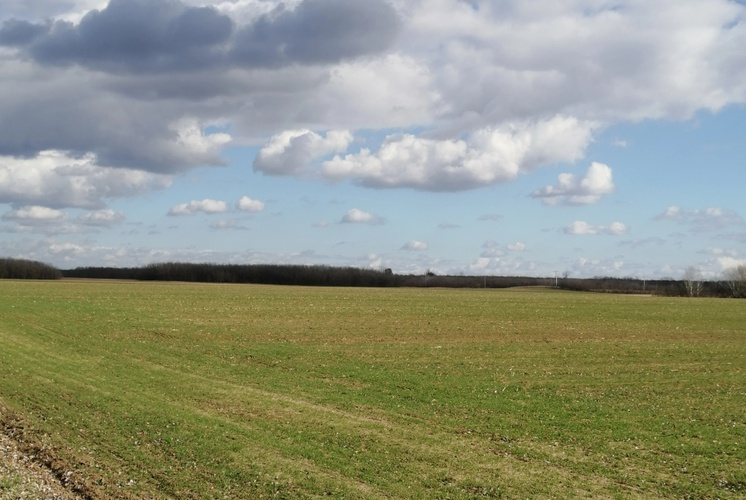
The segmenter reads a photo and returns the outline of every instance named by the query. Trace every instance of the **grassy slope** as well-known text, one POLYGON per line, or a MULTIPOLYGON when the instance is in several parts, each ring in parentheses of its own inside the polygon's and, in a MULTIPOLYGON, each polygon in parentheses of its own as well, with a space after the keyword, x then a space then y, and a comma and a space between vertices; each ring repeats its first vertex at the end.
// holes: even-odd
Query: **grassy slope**
POLYGON ((346 289, 146 283, 47 282, 0 282, 0 403, 6 415, 19 416, 13 426, 49 456, 55 466, 93 496, 254 497, 277 494, 290 498, 331 494, 353 498, 411 498, 495 496, 624 497, 735 497, 746 494, 746 311, 743 301, 598 295, 539 290, 460 290, 346 289))

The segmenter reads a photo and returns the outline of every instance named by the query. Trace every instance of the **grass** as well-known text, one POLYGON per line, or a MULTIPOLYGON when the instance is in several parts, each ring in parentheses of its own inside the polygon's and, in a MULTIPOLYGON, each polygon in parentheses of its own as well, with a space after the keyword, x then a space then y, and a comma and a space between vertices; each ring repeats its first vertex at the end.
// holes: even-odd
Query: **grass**
POLYGON ((0 495, 10 494, 14 494, 22 482, 22 478, 16 473, 9 473, 8 477, 0 477, 0 495))
POLYGON ((742 498, 746 493, 746 309, 739 300, 667 298, 574 293, 540 289, 489 290, 301 288, 268 286, 66 281, 55 282, 0 281, 0 409, 7 427, 77 488, 91 497, 255 498, 264 497, 427 498, 524 497, 651 498, 742 498))

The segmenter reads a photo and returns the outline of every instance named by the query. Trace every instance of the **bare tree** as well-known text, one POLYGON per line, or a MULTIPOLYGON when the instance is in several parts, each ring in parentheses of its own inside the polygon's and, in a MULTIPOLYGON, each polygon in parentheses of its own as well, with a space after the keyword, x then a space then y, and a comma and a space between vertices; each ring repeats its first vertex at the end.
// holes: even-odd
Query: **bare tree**
POLYGON ((733 297, 746 297, 746 265, 740 265, 735 267, 727 269, 723 274, 723 279, 725 284, 731 293, 733 297))
POLYGON ((685 270, 682 278, 686 292, 689 297, 695 297, 700 295, 703 286, 699 270, 693 266, 688 266, 685 270))

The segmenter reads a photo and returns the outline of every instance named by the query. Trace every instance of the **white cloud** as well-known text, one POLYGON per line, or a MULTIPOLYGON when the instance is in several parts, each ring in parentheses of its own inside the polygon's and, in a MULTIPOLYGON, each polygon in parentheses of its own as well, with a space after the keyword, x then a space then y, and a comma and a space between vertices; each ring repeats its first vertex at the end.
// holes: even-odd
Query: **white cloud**
POLYGON ((518 258, 514 259, 507 259, 500 255, 490 255, 482 254, 468 266, 467 271, 474 274, 497 275, 529 275, 533 274, 536 268, 536 263, 518 258))
MULTIPOLYGON (((105 209, 113 198, 132 197, 169 186, 173 177, 148 172, 177 174, 196 167, 219 164, 227 146, 248 146, 230 151, 231 163, 241 153, 263 145, 263 172, 341 180, 377 188, 408 188, 435 191, 459 191, 512 180, 542 165, 559 165, 557 172, 575 172, 575 176, 530 185, 552 191, 543 201, 561 204, 596 203, 614 186, 611 176, 588 180, 584 156, 596 133, 613 125, 660 119, 684 119, 746 102, 746 5, 735 0, 697 0, 666 2, 575 0, 568 2, 504 0, 390 0, 400 15, 402 28, 394 44, 381 53, 279 67, 266 60, 261 68, 233 65, 222 57, 222 44, 207 58, 181 44, 166 48, 186 57, 131 57, 140 44, 122 44, 119 60, 103 53, 104 44, 88 44, 86 49, 100 60, 83 62, 34 60, 30 45, 2 46, 0 53, 0 203, 16 208, 29 207, 105 209), (583 159, 582 167, 570 170, 566 164, 583 159)), ((105 8, 106 0, 37 1, 11 0, 0 5, 0 19, 26 19, 40 26, 61 18, 77 23, 89 8, 105 8)), ((659 219, 680 224, 679 232, 737 228, 718 237, 744 243, 743 216, 726 209, 679 210, 659 219)), ((302 0, 220 0, 219 10, 233 17, 235 33, 281 4, 291 12, 302 0)), ((57 221, 59 226, 107 223, 102 213, 57 221)), ((572 228, 592 234, 625 234, 625 225, 592 226, 572 228)), ((434 220, 463 224, 463 233, 472 230, 462 212, 434 220)), ((502 190, 495 190, 496 204, 483 203, 486 212, 506 204, 502 190)), ((190 214, 204 209, 187 203, 181 210, 190 214)), ((512 213, 503 230, 510 231, 518 214, 512 213)), ((397 258, 420 258, 416 253, 399 252, 397 258)), ((604 148, 613 145, 614 136, 603 136, 604 148)), ((316 213, 310 220, 340 220, 316 213)), ((210 2, 185 0, 184 4, 204 6, 210 2)), ((508 255, 509 244, 497 249, 508 255)), ((229 209, 239 210, 234 197, 229 209)), ((631 145, 624 155, 635 155, 631 145)))
MULTIPOLYGON (((194 167, 221 163, 220 153, 227 144, 267 144, 254 167, 263 172, 290 175, 306 173, 302 167, 331 153, 346 152, 350 140, 318 135, 310 130, 335 131, 426 130, 392 140, 381 150, 360 152, 332 163, 324 172, 330 178, 350 178, 368 186, 453 191, 514 179, 516 174, 546 163, 574 161, 582 156, 595 130, 615 123, 654 119, 682 119, 703 109, 716 111, 730 104, 746 103, 746 28, 742 3, 725 0, 693 0, 686 2, 595 1, 556 2, 429 0, 414 2, 395 1, 401 25, 397 38, 386 38, 377 53, 339 58, 325 53, 311 65, 287 65, 287 61, 256 60, 261 69, 223 58, 237 38, 229 36, 211 47, 216 57, 204 57, 179 45, 159 48, 145 60, 132 54, 139 44, 123 44, 119 59, 104 57, 92 43, 88 54, 76 54, 78 65, 64 60, 33 59, 35 52, 24 45, 6 49, 0 64, 0 95, 6 97, 0 106, 0 152, 31 156, 52 148, 70 150, 73 157, 95 152, 103 165, 175 174, 194 167), (479 142, 479 136, 536 126, 551 121, 548 117, 562 117, 578 124, 578 138, 556 129, 523 145, 521 137, 502 138, 503 150, 479 142), (223 120, 230 132, 207 133, 214 120, 223 120), (416 165, 402 165, 400 155, 409 156, 416 165), (78 117, 75 127, 67 127, 69 115, 78 117)), ((72 2, 12 2, 2 10, 5 18, 29 19, 39 27, 48 19, 80 20, 86 8, 105 8, 105 1, 78 0, 72 2)), ((294 8, 300 2, 228 0, 216 3, 220 12, 231 16, 236 34, 263 14, 273 12, 267 23, 281 15, 275 7, 283 3, 286 12, 312 12, 294 8)), ((288 34, 299 51, 319 41, 299 32, 288 34)), ((265 55, 287 56, 287 46, 268 38, 265 55)), ((154 29, 171 29, 169 24, 153 20, 154 29)), ((148 13, 153 7, 143 1, 138 12, 148 13)), ((184 0, 186 5, 205 5, 194 0, 184 0)), ((28 199, 13 203, 43 203, 28 199)))
POLYGON ((229 134, 223 132, 205 133, 198 119, 193 117, 186 117, 178 120, 171 124, 169 128, 176 134, 176 140, 168 143, 171 147, 173 156, 177 158, 180 156, 187 158, 199 157, 204 159, 205 163, 214 163, 219 153, 223 146, 231 142, 232 138, 229 134))
POLYGON ((577 235, 622 235, 628 233, 629 229, 623 222, 614 222, 607 226, 603 225, 592 225, 584 221, 575 221, 563 230, 564 234, 577 235))
POLYGON ((520 252, 525 251, 526 247, 526 244, 522 242, 515 242, 517 243, 507 245, 507 249, 510 251, 515 252, 520 252))
POLYGON ((613 222, 603 231, 607 234, 616 235, 622 235, 628 233, 629 229, 624 223, 620 222, 613 222))
POLYGON ((719 109, 728 101, 744 99, 744 84, 736 79, 744 74, 744 55, 736 48, 743 42, 746 30, 738 21, 743 17, 743 6, 725 0, 658 3, 626 1, 602 4, 591 0, 570 2, 479 2, 479 9, 472 9, 470 3, 453 0, 425 0, 412 9, 411 27, 418 41, 439 39, 439 50, 431 51, 431 67, 442 93, 447 96, 451 117, 464 116, 466 110, 474 110, 475 119, 503 120, 507 116, 553 112, 571 112, 576 116, 606 121, 637 120, 644 118, 682 118, 700 108, 719 109))
POLYGON ((612 177, 612 169, 603 163, 593 162, 583 177, 578 178, 570 173, 563 173, 559 175, 558 184, 554 186, 547 186, 532 193, 532 197, 541 199, 544 204, 549 205, 563 204, 568 205, 582 205, 599 203, 603 195, 611 193, 615 189, 612 177))
POLYGON ((718 265, 721 270, 725 270, 742 266, 746 266, 746 259, 739 259, 732 256, 723 256, 716 259, 718 265))
POLYGON ((229 208, 228 204, 224 201, 209 199, 205 199, 201 200, 192 200, 191 202, 177 205, 171 208, 167 215, 174 216, 179 216, 192 215, 198 212, 202 212, 208 214, 213 214, 227 212, 229 208))
POLYGON ((77 217, 77 221, 82 224, 92 226, 108 226, 120 223, 125 220, 124 214, 110 209, 104 209, 85 213, 77 217))
POLYGON ((144 192, 166 188, 171 185, 171 177, 146 172, 139 170, 103 167, 98 165, 95 155, 91 154, 76 156, 63 151, 47 150, 31 158, 18 158, 0 155, 0 203, 10 203, 22 205, 31 204, 55 207, 74 207, 89 208, 102 206, 107 199, 133 196, 144 192))
POLYGON ((237 204, 237 208, 242 211, 251 212, 251 213, 263 211, 265 207, 265 203, 261 201, 252 199, 247 196, 242 196, 239 200, 237 204))
POLYGON ((374 214, 355 208, 354 208, 347 211, 347 212, 342 218, 340 222, 345 223, 378 225, 384 223, 384 219, 374 214))
POLYGON ((730 249, 726 249, 715 247, 707 247, 702 253, 714 256, 725 256, 736 257, 738 253, 736 250, 730 249))
POLYGON ((211 223, 209 227, 216 230, 246 230, 247 227, 238 224, 234 221, 230 220, 219 220, 211 223))
POLYGON ((575 221, 569 226, 564 229, 564 232, 567 234, 579 235, 594 234, 598 234, 598 228, 591 225, 584 221, 575 221))
POLYGON ((440 140, 420 138, 410 134, 388 137, 376 154, 365 148, 358 153, 335 157, 323 163, 323 175, 332 180, 350 178, 363 185, 374 187, 406 187, 434 191, 457 191, 512 180, 520 174, 549 163, 574 161, 581 157, 590 139, 594 124, 580 122, 573 118, 556 116, 550 119, 531 122, 515 122, 477 131, 466 140, 440 140))
POLYGON ((325 137, 308 130, 288 130, 273 136, 258 153, 255 159, 253 167, 255 171, 260 171, 268 174, 285 175, 296 173, 310 162, 331 153, 345 151, 352 140, 352 134, 345 130, 334 130, 327 132, 325 137))
POLYGON ((313 108, 324 114, 325 118, 348 128, 360 128, 361 123, 365 123, 365 128, 389 128, 410 126, 414 123, 426 123, 432 120, 432 109, 438 105, 439 95, 433 86, 432 75, 426 61, 417 59, 410 55, 396 53, 377 58, 373 58, 345 63, 335 68, 331 73, 329 83, 321 89, 318 101, 313 108))
POLYGON ((368 267, 374 269, 382 269, 384 266, 384 258, 378 254, 372 253, 367 256, 368 263, 368 267))
POLYGON ((572 272, 569 273, 570 276, 588 277, 593 276, 616 276, 625 268, 625 262, 620 259, 590 259, 582 257, 576 260, 572 267, 572 272))
POLYGON ((62 268, 70 268, 94 265, 115 266, 115 267, 142 266, 155 262, 234 262, 238 263, 255 262, 272 262, 267 254, 261 259, 250 253, 243 254, 205 251, 192 248, 174 249, 163 249, 133 246, 105 246, 88 241, 75 243, 47 238, 36 240, 25 240, 14 244, 6 241, 0 241, 0 253, 11 255, 21 255, 31 259, 49 263, 62 268))
POLYGON ((654 220, 663 221, 670 221, 682 225, 688 226, 690 231, 695 232, 703 232, 722 229, 729 227, 736 227, 746 225, 746 221, 736 211, 715 207, 700 209, 684 209, 678 206, 669 206, 660 214, 654 217, 654 220))
POLYGON ((411 240, 403 245, 401 248, 402 250, 422 252, 428 250, 428 244, 425 242, 417 240, 411 240))
POLYGON ((3 215, 3 219, 16 221, 23 224, 46 223, 62 220, 66 218, 66 214, 62 211, 42 206, 26 206, 9 212, 3 215))
POLYGON ((50 244, 49 249, 49 253, 56 256, 61 256, 65 260, 71 260, 73 257, 83 255, 87 250, 85 246, 72 243, 66 242, 68 243, 54 243, 50 244))
POLYGON ((42 206, 25 206, 7 213, 1 218, 17 223, 11 232, 40 233, 48 235, 81 233, 85 231, 85 226, 105 227, 120 223, 125 219, 124 214, 109 209, 105 209, 83 213, 73 220, 69 222, 67 214, 63 211, 42 206))

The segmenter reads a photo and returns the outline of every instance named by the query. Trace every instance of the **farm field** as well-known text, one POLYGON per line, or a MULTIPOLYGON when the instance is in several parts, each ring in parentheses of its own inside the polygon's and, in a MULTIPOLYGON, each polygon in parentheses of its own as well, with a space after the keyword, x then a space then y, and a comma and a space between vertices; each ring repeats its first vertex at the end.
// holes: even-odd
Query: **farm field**
MULTIPOLYGON (((62 280, 52 282, 0 281, 0 416, 5 431, 47 462, 72 485, 90 498, 303 498, 329 496, 336 498, 742 498, 746 496, 746 302, 739 300, 674 298, 578 293, 536 288, 495 290, 325 288, 62 280)), ((0 477, 0 499, 9 481, 0 477)))

